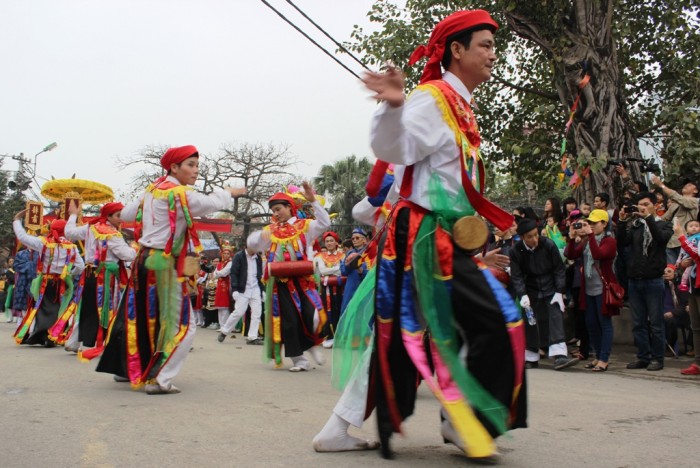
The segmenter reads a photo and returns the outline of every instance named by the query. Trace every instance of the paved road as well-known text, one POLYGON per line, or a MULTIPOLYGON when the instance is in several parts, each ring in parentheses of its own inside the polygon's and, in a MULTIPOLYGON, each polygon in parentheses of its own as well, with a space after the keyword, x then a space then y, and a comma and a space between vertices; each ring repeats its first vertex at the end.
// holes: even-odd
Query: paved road
MULTIPOLYGON (((33 467, 51 465, 66 467, 257 467, 297 466, 312 467, 433 467, 469 465, 455 447, 441 443, 437 402, 422 385, 416 413, 405 425, 405 436, 394 437, 395 461, 383 461, 377 452, 315 454, 310 441, 326 420, 339 394, 330 385, 330 368, 326 366, 295 375, 262 362, 261 347, 246 346, 240 338, 218 344, 215 331, 198 330, 195 347, 176 382, 184 392, 178 395, 152 396, 130 390, 129 385, 113 383, 110 376, 93 372, 94 364, 81 363, 60 348, 50 349, 16 346, 11 339, 12 326, 0 323, 0 467, 33 467)), ((659 375, 644 371, 593 374, 578 367, 559 373, 545 367, 529 372, 530 429, 515 431, 499 440, 502 466, 525 467, 573 466, 610 467, 697 467, 697 444, 700 421, 700 378, 678 378, 676 369, 659 375)), ((375 434, 374 420, 368 421, 361 432, 369 438, 375 434)), ((612 361, 613 369, 622 367, 621 362, 612 361)))

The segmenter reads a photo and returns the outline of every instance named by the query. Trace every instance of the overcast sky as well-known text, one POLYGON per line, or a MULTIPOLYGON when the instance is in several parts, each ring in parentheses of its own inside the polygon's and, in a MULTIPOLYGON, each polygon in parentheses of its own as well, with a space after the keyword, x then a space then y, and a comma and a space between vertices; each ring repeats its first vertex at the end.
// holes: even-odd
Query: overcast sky
MULTIPOLYGON (((351 155, 372 156, 368 143, 370 119, 375 107, 359 82, 257 0, 1 0, 0 11, 0 154, 33 156, 49 143, 58 142, 57 149, 39 156, 37 172, 40 178, 76 176, 108 184, 116 191, 127 183, 132 171, 116 171, 115 156, 127 157, 152 144, 196 145, 201 153, 215 152, 222 143, 256 142, 286 144, 303 162, 297 171, 310 178, 315 175, 321 165, 351 155)), ((370 27, 366 16, 372 0, 294 0, 295 4, 339 40, 348 40, 354 24, 370 27)), ((284 0, 268 0, 307 30, 313 30, 284 0)), ((16 162, 6 159, 2 169, 16 169, 16 162)), ((323 44, 332 50, 336 49, 327 39, 323 44)))

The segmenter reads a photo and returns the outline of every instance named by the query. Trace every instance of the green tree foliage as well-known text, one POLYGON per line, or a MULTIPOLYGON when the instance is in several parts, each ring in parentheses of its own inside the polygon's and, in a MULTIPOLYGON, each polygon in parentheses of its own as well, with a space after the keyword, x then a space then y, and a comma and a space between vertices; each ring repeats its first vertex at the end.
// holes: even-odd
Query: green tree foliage
MULTIPOLYGON (((411 68, 404 66, 416 45, 427 43, 429 34, 438 20, 459 9, 482 8, 490 11, 501 27, 496 37, 499 60, 492 80, 479 88, 475 97, 480 106, 476 112, 481 128, 487 161, 498 171, 510 173, 516 186, 522 190, 528 180, 537 184, 538 191, 551 191, 557 186, 560 169, 560 150, 570 110, 580 91, 580 102, 568 135, 567 148, 577 169, 591 168, 590 175, 578 190, 578 197, 592 199, 592 194, 600 190, 614 191, 612 168, 606 165, 608 159, 641 158, 639 142, 643 141, 663 158, 668 177, 677 179, 680 175, 700 175, 698 164, 700 133, 698 110, 700 99, 700 37, 698 33, 700 2, 696 0, 663 1, 659 0, 530 0, 464 1, 407 0, 403 8, 391 0, 378 0, 367 15, 380 29, 369 34, 356 25, 349 48, 364 55, 376 67, 388 59, 404 68, 410 88, 417 83, 424 61, 411 68), (586 73, 590 76, 590 84, 579 91, 578 85, 586 73)), ((630 163, 634 178, 641 178, 638 163, 630 163)))
POLYGON ((11 189, 7 186, 11 179, 21 186, 28 180, 19 175, 12 179, 7 171, 1 170, 2 166, 2 162, 0 159, 0 250, 0 254, 3 258, 11 253, 14 247, 15 241, 15 236, 12 227, 13 217, 24 208, 26 201, 24 194, 20 191, 11 189))
POLYGON ((365 185, 373 164, 366 158, 357 158, 354 154, 333 163, 324 165, 320 168, 318 176, 314 178, 314 187, 317 192, 323 194, 330 203, 326 202, 326 209, 332 213, 339 213, 335 221, 339 224, 353 224, 352 211, 353 206, 365 196, 365 185))

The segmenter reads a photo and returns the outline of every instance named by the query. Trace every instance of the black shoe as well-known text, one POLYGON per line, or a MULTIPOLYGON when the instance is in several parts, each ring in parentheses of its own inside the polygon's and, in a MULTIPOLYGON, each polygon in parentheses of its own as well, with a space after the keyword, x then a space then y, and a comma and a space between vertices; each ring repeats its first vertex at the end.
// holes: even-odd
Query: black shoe
POLYGON ((251 340, 247 340, 246 343, 248 345, 264 345, 264 341, 262 339, 258 338, 251 340))
POLYGON ((656 371, 661 370, 664 368, 664 364, 658 361, 654 360, 648 364, 648 365, 646 369, 649 371, 656 371))
POLYGON ((536 361, 526 361, 525 366, 526 369, 535 369, 539 367, 539 363, 536 361))
POLYGON ((573 366, 579 363, 579 358, 570 358, 566 356, 561 355, 556 357, 555 357, 553 369, 556 370, 561 370, 565 368, 573 366))
POLYGON ((226 337, 226 334, 222 333, 219 333, 217 340, 219 343, 223 343, 226 337))
POLYGON ((626 368, 629 369, 643 369, 648 368, 648 367, 650 363, 647 361, 641 360, 639 359, 635 361, 628 364, 627 364, 626 368))

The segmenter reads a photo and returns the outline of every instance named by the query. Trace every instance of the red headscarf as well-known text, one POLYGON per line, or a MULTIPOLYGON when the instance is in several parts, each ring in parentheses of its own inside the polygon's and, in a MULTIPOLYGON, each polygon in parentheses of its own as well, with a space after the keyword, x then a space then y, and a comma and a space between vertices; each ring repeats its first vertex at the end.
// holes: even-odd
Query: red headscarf
POLYGON ((292 216, 296 216, 297 211, 294 199, 289 195, 283 192, 278 192, 271 197, 268 202, 268 206, 271 208, 273 205, 286 202, 290 205, 291 211, 292 216))
POLYGON ((66 221, 62 219, 56 219, 51 222, 50 228, 51 232, 51 236, 54 240, 58 241, 62 237, 64 237, 64 230, 66 223, 66 221))
POLYGON ((337 243, 340 243, 340 239, 337 233, 336 233, 332 231, 327 231, 322 234, 321 239, 325 241, 325 239, 329 236, 333 238, 337 243))
POLYGON ((199 157, 197 147, 190 145, 185 146, 169 148, 161 158, 160 162, 162 167, 167 171, 169 171, 172 164, 178 164, 192 156, 199 157))
POLYGON ((489 25, 498 30, 498 25, 491 17, 488 12, 481 10, 465 10, 456 12, 448 16, 438 23, 431 34, 430 39, 427 45, 420 45, 412 54, 409 60, 409 65, 413 65, 419 60, 424 57, 428 57, 428 61, 425 66, 419 83, 442 78, 440 63, 444 54, 446 43, 446 39, 450 36, 459 32, 481 25, 489 25))
POLYGON ((95 218, 91 220, 89 224, 95 224, 99 222, 105 223, 108 217, 113 214, 123 210, 124 206, 121 202, 110 202, 102 206, 100 210, 100 216, 95 218))

